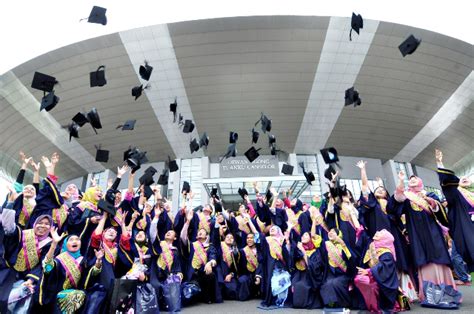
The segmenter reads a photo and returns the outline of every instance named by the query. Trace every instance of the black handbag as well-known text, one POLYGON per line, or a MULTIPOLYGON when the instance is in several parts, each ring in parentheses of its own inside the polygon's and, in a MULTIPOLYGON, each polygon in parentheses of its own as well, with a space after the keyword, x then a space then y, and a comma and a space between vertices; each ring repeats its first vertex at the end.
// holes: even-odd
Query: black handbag
POLYGON ((119 279, 115 279, 114 284, 110 305, 109 313, 112 314, 123 313, 127 313, 130 309, 134 307, 135 303, 135 294, 137 286, 137 280, 119 279))

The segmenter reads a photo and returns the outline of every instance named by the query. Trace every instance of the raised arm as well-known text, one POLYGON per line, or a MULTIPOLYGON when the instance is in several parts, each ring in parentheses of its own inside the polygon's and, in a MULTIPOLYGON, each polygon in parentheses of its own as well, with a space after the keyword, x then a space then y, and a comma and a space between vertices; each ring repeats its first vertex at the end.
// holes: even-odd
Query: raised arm
POLYGON ((108 214, 107 212, 104 212, 94 232, 97 235, 99 235, 103 233, 104 228, 106 220, 107 220, 108 214))
POLYGON ((443 159, 443 154, 441 150, 437 149, 435 149, 435 156, 438 169, 439 168, 444 168, 443 159))
POLYGON ((366 198, 369 192, 368 180, 366 170, 366 161, 361 160, 357 163, 357 167, 360 168, 362 185, 362 193, 366 198))
POLYGON ((135 173, 130 172, 129 174, 128 185, 128 190, 127 192, 132 195, 133 195, 134 191, 134 181, 135 173))
MULTIPOLYGON (((32 161, 30 163, 34 170, 33 183, 34 184, 39 184, 40 182, 40 175, 39 173, 41 164, 40 162, 36 163, 35 164, 34 160, 30 160, 32 161)), ((38 192, 37 190, 36 192, 38 192)))
POLYGON ((402 171, 401 170, 398 174, 399 181, 395 191, 394 197, 398 202, 402 202, 405 201, 406 197, 404 194, 404 189, 405 189, 404 185, 405 173, 402 171))
POLYGON ((52 240, 51 245, 48 252, 47 253, 45 259, 50 262, 53 260, 55 251, 59 242, 67 235, 64 233, 63 233, 59 236, 57 232, 57 228, 53 226, 51 226, 50 235, 51 233, 52 240))
POLYGON ((187 244, 188 240, 188 231, 191 220, 193 219, 194 213, 191 209, 190 211, 187 211, 186 216, 186 221, 183 226, 180 237, 182 242, 185 244, 187 244))

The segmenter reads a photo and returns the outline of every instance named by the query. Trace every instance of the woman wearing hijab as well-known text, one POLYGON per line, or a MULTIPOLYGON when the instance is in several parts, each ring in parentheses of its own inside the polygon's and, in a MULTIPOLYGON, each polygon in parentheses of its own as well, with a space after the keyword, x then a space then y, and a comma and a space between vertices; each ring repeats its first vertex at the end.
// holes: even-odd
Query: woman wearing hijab
POLYGON ((451 289, 456 290, 456 285, 450 267, 451 263, 446 242, 440 225, 437 221, 433 213, 438 210, 436 203, 433 199, 427 197, 423 187, 423 181, 419 178, 415 176, 411 176, 408 183, 408 190, 405 191, 404 183, 405 173, 399 172, 399 182, 394 196, 399 205, 393 208, 393 213, 399 216, 405 213, 406 224, 414 266, 418 269, 419 289, 419 297, 422 302, 425 299, 424 286, 430 284, 451 286, 451 289))
POLYGON ((327 262, 326 267, 326 274, 324 282, 320 290, 321 295, 324 305, 328 307, 350 307, 352 303, 349 286, 355 272, 355 265, 354 258, 348 246, 343 239, 342 231, 332 228, 328 234, 328 241, 325 241, 325 258, 327 262))
POLYGON ((228 225, 230 230, 235 237, 238 248, 243 248, 246 244, 246 240, 248 235, 254 235, 249 224, 251 221, 254 226, 257 226, 257 221, 251 217, 251 212, 248 204, 251 204, 248 199, 248 195, 245 195, 245 198, 247 205, 243 204, 240 204, 237 216, 229 215, 227 211, 222 212, 229 224, 228 225))
POLYGON ((324 276, 324 265, 320 248, 322 239, 316 232, 316 220, 312 221, 311 234, 308 232, 303 233, 301 237, 301 241, 292 247, 295 272, 292 279, 293 303, 294 308, 316 309, 322 307, 322 301, 320 295, 320 288, 323 282, 324 276))
POLYGON ((51 244, 51 238, 48 236, 53 223, 51 217, 47 215, 37 217, 32 229, 22 230, 15 222, 15 211, 4 207, 2 215, 2 224, 4 233, 3 242, 4 252, 0 259, 0 280, 2 289, 0 289, 0 313, 6 312, 8 297, 14 282, 17 280, 24 280, 23 285, 29 288, 33 292, 42 275, 41 262, 44 258, 51 244))
POLYGON ((395 262, 396 258, 395 249, 393 243, 395 238, 385 229, 376 232, 373 237, 373 241, 370 246, 364 258, 364 262, 369 268, 358 268, 358 275, 354 278, 354 283, 361 293, 364 299, 367 310, 378 313, 382 311, 393 312, 398 294, 399 281, 397 275, 395 262))
POLYGON ((448 203, 449 208, 448 217, 450 234, 454 242, 456 251, 460 254, 467 265, 470 272, 474 271, 474 237, 472 236, 474 233, 474 186, 472 180, 466 176, 458 178, 453 171, 444 168, 442 160, 443 156, 441 151, 436 150, 436 158, 438 169, 438 173, 441 187, 448 203))
POLYGON ((87 267, 87 262, 80 253, 81 241, 79 236, 75 235, 70 235, 64 239, 60 254, 54 257, 54 254, 57 246, 65 236, 64 232, 60 237, 54 227, 51 230, 52 243, 48 252, 43 262, 43 277, 40 284, 38 300, 39 307, 35 308, 36 311, 44 311, 50 313, 79 313, 79 309, 82 307, 87 296, 84 290, 90 287, 95 279, 101 271, 102 267, 102 258, 104 254, 102 250, 95 250, 96 262, 92 267, 87 267))
POLYGON ((22 192, 15 200, 13 204, 13 208, 16 212, 16 216, 15 218, 18 225, 23 229, 27 228, 29 224, 30 218, 36 205, 36 195, 39 190, 39 175, 40 163, 35 164, 31 157, 24 160, 22 166, 23 176, 26 169, 27 163, 31 164, 33 166, 34 170, 33 185, 28 185, 24 186, 22 192))
POLYGON ((186 281, 197 281, 201 289, 200 300, 205 303, 222 303, 222 295, 218 285, 216 273, 217 261, 217 253, 216 249, 212 243, 210 243, 210 236, 205 228, 200 228, 197 233, 196 237, 196 241, 193 242, 188 239, 188 229, 192 220, 195 216, 193 211, 188 209, 186 216, 186 221, 183 226, 180 237, 181 239, 183 256, 183 260, 188 262, 187 268, 186 281))
POLYGON ((86 254, 89 240, 96 226, 101 219, 100 215, 101 215, 100 211, 97 206, 98 202, 102 197, 102 190, 98 187, 89 187, 83 195, 81 202, 72 207, 69 214, 67 224, 68 222, 67 230, 69 234, 78 234, 84 244, 81 247, 81 254, 86 254))
POLYGON ((235 240, 233 235, 226 225, 221 225, 219 228, 219 232, 214 232, 214 236, 213 243, 217 251, 217 266, 216 270, 217 274, 217 279, 224 299, 229 300, 236 300, 238 297, 238 284, 239 270, 238 265, 240 256, 239 255, 239 250, 235 244, 235 240), (221 241, 222 237, 224 241, 221 241))
MULTIPOLYGON (((104 250, 104 256, 102 270, 100 274, 100 282, 110 294, 111 293, 114 285, 115 278, 119 278, 124 275, 128 269, 123 264, 123 263, 119 257, 119 250, 121 251, 130 252, 130 235, 125 226, 125 222, 121 225, 122 231, 117 244, 118 232, 112 227, 104 229, 105 223, 108 218, 108 213, 104 212, 94 232, 92 233, 91 238, 90 247, 95 250, 104 250)), ((95 256, 89 250, 88 254, 89 258, 89 265, 91 265, 97 261, 97 257, 95 256)))
POLYGON ((256 242, 261 246, 260 250, 262 253, 262 266, 263 274, 262 281, 263 297, 262 306, 267 307, 274 306, 283 307, 288 296, 288 289, 291 284, 288 271, 290 262, 290 243, 289 241, 290 231, 287 231, 285 236, 279 226, 273 225, 270 229, 269 234, 266 238, 262 233, 260 233, 256 242))

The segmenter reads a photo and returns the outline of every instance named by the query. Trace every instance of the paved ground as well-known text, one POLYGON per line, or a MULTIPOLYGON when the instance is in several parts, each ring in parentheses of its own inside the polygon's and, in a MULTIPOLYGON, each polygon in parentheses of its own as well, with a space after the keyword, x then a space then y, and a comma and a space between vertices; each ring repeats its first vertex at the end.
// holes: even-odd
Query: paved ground
MULTIPOLYGON (((222 304, 214 304, 208 305, 202 304, 196 305, 183 309, 183 313, 189 313, 196 314, 203 313, 207 314, 216 313, 246 313, 244 314, 256 313, 322 313, 322 310, 310 310, 312 311, 297 309, 278 309, 269 311, 258 309, 259 301, 255 300, 243 302, 233 301, 226 301, 222 304)), ((455 311, 447 311, 424 308, 418 304, 414 304, 411 311, 406 313, 474 313, 474 287, 468 287, 462 286, 458 288, 463 294, 463 303, 459 310, 455 311)), ((358 313, 358 311, 352 311, 352 313, 358 313)))

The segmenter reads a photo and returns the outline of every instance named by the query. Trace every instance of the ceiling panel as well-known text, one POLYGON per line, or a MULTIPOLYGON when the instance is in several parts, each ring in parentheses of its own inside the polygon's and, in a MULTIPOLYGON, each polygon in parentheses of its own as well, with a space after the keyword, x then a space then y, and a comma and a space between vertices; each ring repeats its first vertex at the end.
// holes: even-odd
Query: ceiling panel
MULTIPOLYGON (((170 24, 169 28, 188 98, 199 130, 208 132, 211 143, 206 154, 213 156, 221 155, 227 150, 229 131, 237 131, 240 135, 237 147, 241 154, 251 146, 250 131, 262 111, 273 120, 272 132, 277 138, 277 145, 283 150, 292 152, 305 110, 329 19, 325 18, 291 17, 239 17, 231 20, 221 19, 170 24)), ((268 141, 265 135, 256 146, 268 148, 268 141)))
MULTIPOLYGON (((362 98, 362 106, 356 108, 348 107, 344 108, 328 141, 327 146, 335 146, 340 154, 350 156, 360 156, 391 159, 416 135, 455 91, 472 70, 472 60, 473 56, 472 45, 427 31, 390 23, 381 22, 355 84, 362 98), (423 40, 414 54, 402 57, 397 46, 411 33, 423 40), (365 145, 360 141, 356 141, 357 137, 364 138, 365 145), (356 142, 365 146, 362 150, 356 142)), ((453 153, 460 159, 461 150, 453 153)), ((341 91, 341 100, 344 96, 344 91, 341 91)))

